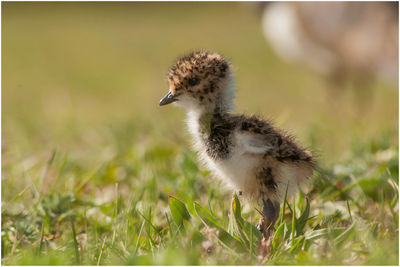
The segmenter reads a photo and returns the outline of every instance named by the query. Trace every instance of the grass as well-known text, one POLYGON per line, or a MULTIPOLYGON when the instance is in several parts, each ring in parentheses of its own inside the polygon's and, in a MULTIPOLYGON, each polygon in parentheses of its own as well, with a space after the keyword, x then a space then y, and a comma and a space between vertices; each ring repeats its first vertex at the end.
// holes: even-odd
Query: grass
POLYGON ((290 65, 279 61, 262 37, 259 15, 251 4, 193 3, 184 4, 106 3, 2 3, 2 77, 2 265, 103 265, 258 264, 257 247, 260 234, 255 225, 260 215, 253 207, 227 190, 198 163, 196 155, 190 148, 190 138, 184 130, 184 112, 173 107, 159 108, 156 104, 166 91, 165 72, 174 59, 184 51, 202 47, 222 52, 230 57, 236 67, 238 111, 272 116, 278 126, 289 129, 318 154, 319 171, 296 196, 285 201, 275 228, 270 261, 261 263, 279 265, 398 265, 398 91, 380 82, 371 84, 373 91, 366 109, 355 105, 357 97, 351 89, 333 99, 327 92, 323 78, 300 65, 290 65))

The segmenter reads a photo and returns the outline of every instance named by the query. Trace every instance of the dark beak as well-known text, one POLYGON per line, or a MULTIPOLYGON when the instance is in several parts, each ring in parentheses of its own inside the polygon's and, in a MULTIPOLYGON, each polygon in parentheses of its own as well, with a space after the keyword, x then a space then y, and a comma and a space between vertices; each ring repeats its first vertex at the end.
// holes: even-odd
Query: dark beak
POLYGON ((161 106, 169 104, 178 100, 175 98, 179 95, 178 94, 174 95, 170 92, 169 92, 160 100, 159 105, 161 106))

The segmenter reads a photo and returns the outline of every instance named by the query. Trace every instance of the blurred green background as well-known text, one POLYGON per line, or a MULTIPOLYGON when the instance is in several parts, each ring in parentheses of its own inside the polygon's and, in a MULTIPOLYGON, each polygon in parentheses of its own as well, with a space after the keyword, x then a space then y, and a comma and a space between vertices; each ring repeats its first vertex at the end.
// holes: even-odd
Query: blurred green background
POLYGON ((163 136, 163 142, 171 142, 171 135, 180 133, 183 127, 184 112, 171 107, 161 108, 156 105, 167 89, 166 74, 169 66, 181 55, 195 49, 206 49, 220 52, 232 61, 235 68, 238 112, 255 113, 273 118, 277 124, 299 135, 304 143, 320 151, 323 157, 339 156, 352 140, 374 136, 389 128, 396 129, 398 124, 397 110, 398 93, 396 89, 378 83, 373 85, 374 93, 367 109, 359 110, 351 90, 338 98, 329 98, 325 81, 304 67, 282 63, 274 54, 263 37, 256 5, 250 3, 4 3, 2 32, 3 76, 3 142, 15 145, 28 142, 35 151, 47 151, 57 146, 70 150, 87 150, 90 146, 84 138, 103 128, 117 127, 119 123, 135 124, 135 131, 146 136, 155 127, 163 136), (314 140, 306 140, 311 135, 314 140))
MULTIPOLYGON (((174 107, 158 107, 159 100, 167 91, 166 72, 178 57, 197 48, 220 52, 230 60, 234 66, 237 92, 237 112, 260 115, 274 120, 275 124, 298 136, 301 143, 316 152, 320 166, 329 166, 347 157, 354 144, 362 144, 370 140, 383 140, 386 146, 397 147, 398 119, 398 90, 379 81, 371 83, 373 93, 367 97, 366 104, 360 104, 354 89, 331 94, 324 78, 301 65, 283 63, 274 53, 262 35, 261 24, 261 12, 255 3, 52 3, 48 2, 32 3, 2 2, 2 201, 11 213, 16 214, 55 192, 75 192, 76 196, 92 198, 102 196, 102 190, 113 190, 115 182, 125 182, 131 186, 120 195, 127 198, 132 190, 146 190, 140 178, 162 170, 177 174, 180 170, 174 170, 175 160, 190 147, 190 137, 184 130, 184 111, 174 107), (50 168, 52 151, 56 151, 54 169, 50 168), (103 170, 98 177, 91 175, 99 169, 103 170), (151 163, 140 162, 142 156, 151 163), (30 194, 23 191, 28 186, 30 194), (151 151, 157 156, 154 160, 151 151)), ((169 185, 161 189, 154 184, 149 190, 173 193, 180 190, 169 185)), ((156 176, 155 183, 162 184, 163 176, 156 176)), ((196 190, 191 183, 182 190, 196 190)))

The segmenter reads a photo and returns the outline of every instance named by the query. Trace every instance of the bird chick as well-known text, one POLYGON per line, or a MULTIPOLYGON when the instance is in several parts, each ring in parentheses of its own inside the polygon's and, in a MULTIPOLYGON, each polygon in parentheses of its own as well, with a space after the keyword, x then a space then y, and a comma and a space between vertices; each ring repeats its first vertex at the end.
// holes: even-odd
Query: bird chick
POLYGON ((312 175, 314 166, 311 153, 298 146, 292 137, 277 129, 269 122, 255 116, 236 115, 232 114, 234 93, 233 73, 229 62, 220 55, 216 53, 202 51, 189 54, 179 59, 170 70, 168 74, 169 91, 159 104, 166 105, 174 102, 178 106, 183 107, 187 112, 187 122, 189 130, 194 139, 195 148, 199 153, 201 159, 211 171, 227 185, 242 195, 263 205, 263 213, 267 230, 263 231, 264 237, 269 237, 269 229, 279 217, 280 206, 287 188, 289 193, 294 191, 299 183, 312 175))

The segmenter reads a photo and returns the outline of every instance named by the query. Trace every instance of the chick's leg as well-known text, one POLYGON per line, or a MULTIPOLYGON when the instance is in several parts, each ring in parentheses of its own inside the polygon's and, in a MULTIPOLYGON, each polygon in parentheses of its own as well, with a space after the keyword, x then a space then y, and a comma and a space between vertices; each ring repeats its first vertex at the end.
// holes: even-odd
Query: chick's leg
POLYGON ((264 237, 269 238, 270 233, 270 229, 272 228, 279 216, 280 210, 280 203, 276 201, 272 201, 269 199, 265 200, 263 200, 264 207, 263 208, 263 218, 261 218, 259 226, 260 230, 263 234, 264 237))
POLYGON ((259 256, 266 257, 270 252, 271 247, 272 243, 271 230, 279 216, 280 210, 280 203, 276 201, 272 201, 269 199, 266 200, 263 200, 264 207, 262 212, 264 217, 260 219, 259 225, 259 229, 262 233, 263 237, 260 241, 259 250, 259 256))

